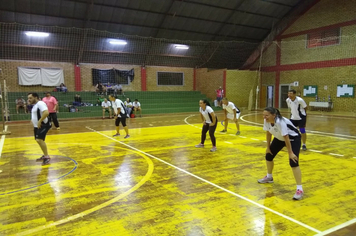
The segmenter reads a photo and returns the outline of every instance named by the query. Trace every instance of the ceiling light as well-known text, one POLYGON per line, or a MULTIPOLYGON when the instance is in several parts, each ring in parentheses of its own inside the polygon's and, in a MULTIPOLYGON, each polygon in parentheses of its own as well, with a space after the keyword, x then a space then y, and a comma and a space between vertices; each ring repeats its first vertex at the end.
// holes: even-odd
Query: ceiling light
POLYGON ((128 43, 126 41, 120 40, 110 40, 109 43, 115 45, 125 45, 128 43))
POLYGON ((185 50, 189 49, 189 46, 183 45, 175 45, 176 50, 177 49, 181 49, 185 50))
POLYGON ((49 33, 41 32, 31 31, 29 31, 25 33, 27 36, 42 37, 48 37, 49 35, 49 33))

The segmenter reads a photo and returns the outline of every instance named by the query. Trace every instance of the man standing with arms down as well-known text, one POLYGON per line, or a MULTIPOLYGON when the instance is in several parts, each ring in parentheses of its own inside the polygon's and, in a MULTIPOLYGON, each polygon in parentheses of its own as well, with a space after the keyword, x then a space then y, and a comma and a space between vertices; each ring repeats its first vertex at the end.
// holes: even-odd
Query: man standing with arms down
POLYGON ((49 115, 49 121, 51 124, 52 120, 57 130, 60 130, 59 124, 57 116, 57 109, 58 103, 56 99, 53 96, 52 97, 50 92, 46 92, 46 96, 41 100, 46 103, 48 109, 49 115))
POLYGON ((120 136, 120 128, 119 126, 121 122, 123 126, 126 133, 125 139, 130 137, 127 125, 126 124, 126 118, 127 116, 125 106, 121 100, 114 97, 114 95, 109 95, 109 100, 111 101, 113 110, 114 110, 115 122, 116 130, 116 134, 112 137, 120 136))
POLYGON ((302 150, 307 150, 306 145, 306 129, 305 131, 306 123, 306 117, 307 119, 306 108, 307 106, 305 102, 301 97, 297 96, 296 95, 296 91, 292 89, 288 91, 288 97, 286 100, 288 106, 291 110, 291 116, 290 120, 293 124, 294 126, 299 127, 301 133, 303 146, 302 144, 302 150))
POLYGON ((39 145, 42 150, 43 154, 43 156, 42 157, 37 159, 36 161, 42 161, 42 165, 49 164, 50 160, 50 158, 48 154, 47 146, 45 142, 45 138, 48 131, 51 127, 51 124, 48 118, 49 114, 47 106, 44 102, 39 100, 39 97, 37 93, 29 93, 28 96, 28 100, 30 104, 34 105, 31 111, 31 120, 33 124, 34 128, 34 133, 35 139, 39 145))

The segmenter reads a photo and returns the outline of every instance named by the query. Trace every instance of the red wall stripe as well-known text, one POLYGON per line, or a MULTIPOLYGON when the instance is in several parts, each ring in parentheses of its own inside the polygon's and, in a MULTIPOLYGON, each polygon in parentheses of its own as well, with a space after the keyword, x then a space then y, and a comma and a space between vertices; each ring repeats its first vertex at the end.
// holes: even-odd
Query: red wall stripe
POLYGON ((226 70, 224 70, 223 73, 223 88, 224 92, 223 97, 226 97, 227 92, 226 91, 226 78, 227 74, 226 76, 226 70))
POLYGON ((193 75, 193 91, 196 91, 196 68, 194 68, 193 75))
POLYGON ((141 91, 146 91, 147 89, 146 73, 146 71, 145 67, 141 67, 141 91))
POLYGON ((343 58, 345 59, 341 59, 322 61, 310 62, 294 64, 284 65, 265 67, 261 68, 261 71, 265 72, 286 71, 298 70, 311 69, 323 68, 336 67, 348 66, 352 65, 356 65, 356 58, 343 58))
POLYGON ((81 91, 82 87, 81 89, 81 73, 80 66, 78 65, 74 65, 75 82, 75 91, 81 91))
POLYGON ((301 35, 313 33, 319 31, 329 30, 330 29, 337 28, 354 25, 356 24, 356 20, 350 20, 352 21, 343 22, 335 24, 322 27, 310 29, 311 30, 306 30, 297 32, 284 35, 280 36, 280 38, 285 39, 283 38, 288 38, 301 35))

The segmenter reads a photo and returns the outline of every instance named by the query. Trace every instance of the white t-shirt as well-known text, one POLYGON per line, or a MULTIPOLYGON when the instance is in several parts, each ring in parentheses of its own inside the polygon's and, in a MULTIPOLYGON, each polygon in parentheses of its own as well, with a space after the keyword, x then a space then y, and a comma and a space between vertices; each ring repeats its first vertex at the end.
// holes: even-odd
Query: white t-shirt
POLYGON ((203 116, 205 120, 205 122, 209 124, 213 122, 211 115, 211 113, 213 113, 214 112, 212 108, 210 106, 206 106, 206 109, 204 110, 200 107, 199 111, 203 116))
POLYGON ((229 102, 228 101, 228 105, 223 104, 223 109, 227 109, 225 110, 229 113, 233 113, 234 108, 236 111, 236 113, 240 113, 240 110, 233 104, 235 103, 229 102))
POLYGON ((127 113, 126 112, 122 105, 123 104, 121 100, 120 99, 116 99, 113 103, 112 101, 112 107, 116 115, 120 114, 118 112, 118 108, 120 108, 120 112, 123 114, 127 113))
POLYGON ((291 119, 294 120, 301 120, 302 118, 300 117, 298 109, 298 108, 300 104, 300 111, 303 116, 306 116, 306 112, 305 109, 307 106, 304 100, 301 98, 297 96, 293 102, 290 98, 287 98, 286 101, 288 106, 291 110, 291 119))
POLYGON ((125 106, 129 108, 133 106, 132 103, 133 102, 128 102, 126 101, 124 102, 125 106))
POLYGON ((134 102, 133 105, 135 108, 141 107, 140 102, 136 102, 138 103, 134 102))
MULTIPOLYGON (((38 101, 33 107, 31 111, 31 120, 35 128, 38 128, 37 124, 44 111, 48 110, 48 108, 46 104, 42 101, 38 101), (39 109, 40 117, 38 117, 38 116, 38 111, 39 109)), ((45 123, 49 122, 47 117, 42 121, 45 123)))
POLYGON ((111 105, 110 101, 104 102, 106 101, 103 101, 101 106, 107 108, 111 106, 111 105))
POLYGON ((290 120, 283 117, 283 119, 279 119, 277 118, 273 126, 268 122, 265 119, 264 121, 264 125, 263 130, 270 132, 274 137, 281 141, 285 141, 284 140, 283 136, 287 135, 294 136, 294 137, 300 135, 297 132, 289 128, 288 128, 287 124, 292 126, 293 127, 297 130, 290 120))

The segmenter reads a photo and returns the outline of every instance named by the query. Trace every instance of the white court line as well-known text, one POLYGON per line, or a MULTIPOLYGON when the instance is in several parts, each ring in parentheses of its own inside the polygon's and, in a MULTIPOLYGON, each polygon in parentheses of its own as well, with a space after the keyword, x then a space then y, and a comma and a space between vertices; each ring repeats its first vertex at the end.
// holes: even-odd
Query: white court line
POLYGON ((250 137, 251 140, 260 141, 259 139, 251 138, 250 137))
POLYGON ((343 158, 344 155, 332 153, 328 153, 331 155, 338 156, 342 156, 343 158))
POLYGON ((336 226, 320 233, 319 233, 314 236, 324 236, 331 233, 346 227, 348 226, 356 223, 356 218, 355 218, 351 220, 336 226))
POLYGON ((161 159, 150 154, 140 150, 123 142, 117 140, 113 138, 95 130, 87 126, 86 127, 86 128, 94 132, 114 141, 119 143, 136 151, 148 156, 169 166, 202 181, 213 186, 217 188, 233 195, 250 203, 263 209, 271 212, 286 219, 295 223, 299 225, 317 233, 321 233, 322 232, 312 227, 292 218, 288 216, 271 209, 263 205, 253 201, 249 199, 231 191, 211 182, 191 173, 187 171, 169 163, 161 159))
POLYGON ((225 142, 225 143, 232 144, 234 143, 226 141, 225 142))
POLYGON ((310 149, 307 150, 314 152, 321 153, 323 151, 321 151, 310 149))
MULTIPOLYGON (((6 135, 2 135, 0 141, 0 159, 1 157, 3 148, 5 140, 6 135)), ((5 131, 7 131, 8 126, 6 124, 4 130, 5 131)))
POLYGON ((237 136, 242 138, 246 138, 248 137, 242 136, 237 136))
POLYGON ((352 157, 355 158, 356 160, 356 157, 352 157))

